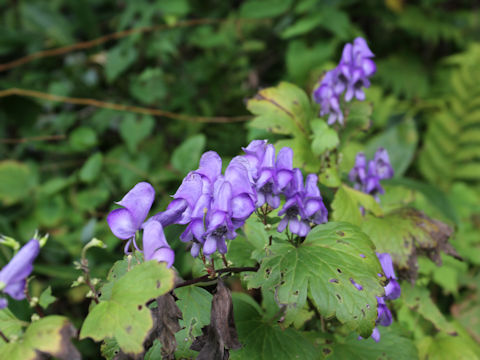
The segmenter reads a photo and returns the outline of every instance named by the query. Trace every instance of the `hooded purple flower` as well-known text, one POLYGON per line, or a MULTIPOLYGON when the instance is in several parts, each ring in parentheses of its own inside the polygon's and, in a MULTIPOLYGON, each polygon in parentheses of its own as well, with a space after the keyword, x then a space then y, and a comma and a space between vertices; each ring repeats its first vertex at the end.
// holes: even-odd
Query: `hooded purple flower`
POLYGON ((286 201, 283 207, 278 213, 279 217, 285 215, 278 225, 277 231, 280 232, 284 231, 288 225, 289 231, 303 237, 307 235, 310 230, 310 222, 317 224, 327 222, 328 213, 321 196, 317 184, 317 176, 313 174, 307 176, 305 188, 303 182, 303 177, 299 168, 293 169, 293 178, 288 187, 285 191, 286 201))
POLYGON ((357 154, 354 167, 352 169, 349 174, 349 178, 354 184, 355 189, 374 196, 377 201, 379 201, 378 194, 383 194, 384 190, 380 183, 380 180, 387 179, 393 177, 394 172, 389 160, 387 151, 383 148, 379 148, 375 154, 374 159, 367 162, 365 155, 361 152, 357 154))
POLYGON ((107 217, 107 221, 113 234, 117 237, 123 240, 128 240, 125 246, 125 251, 127 251, 132 240, 138 250, 135 239, 136 232, 141 229, 143 223, 146 218, 154 200, 155 192, 152 186, 148 183, 144 182, 140 182, 133 187, 117 204, 122 206, 124 208, 113 210, 107 217))
POLYGON ((363 91, 363 87, 368 88, 370 84, 369 78, 376 72, 376 66, 372 59, 374 55, 368 47, 365 39, 359 37, 354 40, 353 44, 347 43, 343 50, 341 60, 336 68, 327 72, 314 92, 313 96, 315 102, 319 103, 321 107, 320 116, 329 115, 328 124, 331 125, 337 121, 343 125, 343 114, 340 107, 339 97, 345 90, 345 101, 350 102, 354 97, 361 101, 365 100, 365 95, 363 91))
POLYGON ((145 261, 154 260, 167 263, 167 267, 171 267, 173 264, 175 256, 174 251, 170 247, 167 242, 163 230, 163 228, 160 222, 152 220, 145 224, 144 228, 143 237, 143 248, 145 261))
MULTIPOLYGON (((388 253, 377 253, 377 256, 380 262, 383 271, 389 282, 385 288, 385 297, 377 297, 377 314, 376 325, 386 326, 390 326, 393 320, 392 314, 385 302, 385 300, 393 300, 398 298, 401 294, 401 290, 396 278, 394 271, 393 264, 391 257, 388 253)), ((376 342, 380 342, 380 333, 376 326, 371 336, 376 342)))
MULTIPOLYGON (((0 272, 0 291, 11 296, 14 300, 21 300, 25 298, 25 293, 26 279, 31 273, 33 269, 33 262, 39 253, 40 247, 39 241, 36 239, 32 239, 19 250, 18 252, 0 272)), ((0 309, 5 308, 9 302, 4 298, 0 298, 0 309)))
POLYGON ((247 160, 246 168, 248 169, 250 181, 255 185, 257 198, 256 207, 261 207, 266 203, 273 208, 277 208, 280 204, 280 199, 279 195, 292 179, 293 173, 292 169, 293 153, 292 149, 287 147, 282 148, 278 153, 275 162, 275 147, 271 144, 267 144, 266 140, 253 140, 244 150, 246 154, 242 158, 247 160))

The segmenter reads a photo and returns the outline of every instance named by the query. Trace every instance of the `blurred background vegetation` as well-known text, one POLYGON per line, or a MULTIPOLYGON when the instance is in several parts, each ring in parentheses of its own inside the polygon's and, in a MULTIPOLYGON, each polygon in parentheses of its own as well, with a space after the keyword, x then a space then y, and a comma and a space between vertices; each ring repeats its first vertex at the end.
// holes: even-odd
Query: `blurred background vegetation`
MULTIPOLYGON (((104 276, 113 262, 123 256, 121 243, 110 233, 105 218, 116 202, 138 181, 149 181, 158 192, 154 210, 163 210, 185 174, 196 167, 201 153, 208 148, 216 151, 227 161, 253 138, 273 138, 271 134, 247 126, 245 101, 263 87, 272 86, 285 79, 311 91, 325 70, 333 67, 340 57, 343 44, 363 35, 376 56, 377 71, 366 99, 373 104, 372 126, 348 144, 352 153, 363 149, 371 153, 379 146, 387 146, 397 175, 386 188, 391 198, 401 198, 457 228, 453 243, 466 262, 448 259, 440 269, 425 261, 419 270, 431 280, 431 289, 443 311, 463 323, 474 337, 480 341, 480 320, 472 321, 480 296, 480 186, 480 1, 423 0, 419 1, 389 0, 232 0, 141 0, 131 1, 109 0, 0 0, 0 108, 0 233, 27 242, 37 229, 51 237, 35 266, 36 279, 31 284, 34 296, 50 285, 58 299, 48 310, 69 315, 78 326, 89 303, 84 299, 87 288, 69 286, 80 274, 72 265, 85 243, 95 236, 106 242, 108 249, 91 249, 89 260, 94 276, 104 276), (128 110, 122 111, 102 107, 28 96, 12 95, 4 91, 12 87, 71 98, 94 99, 101 102, 163 110, 162 116, 128 110), (53 56, 37 55, 20 64, 4 65, 23 56, 75 44, 53 56), (119 33, 105 41, 89 42, 110 33, 119 33)), ((193 267, 188 252, 178 251, 175 265, 186 278, 193 267)), ((168 228, 168 238, 175 249, 184 249, 177 236, 181 228, 168 228)), ((17 313, 26 318, 30 315, 26 301, 11 305, 17 313)), ((86 355, 94 356, 96 350, 86 340, 80 345, 86 355)), ((0 265, 4 265, 11 253, 0 246, 0 265)))

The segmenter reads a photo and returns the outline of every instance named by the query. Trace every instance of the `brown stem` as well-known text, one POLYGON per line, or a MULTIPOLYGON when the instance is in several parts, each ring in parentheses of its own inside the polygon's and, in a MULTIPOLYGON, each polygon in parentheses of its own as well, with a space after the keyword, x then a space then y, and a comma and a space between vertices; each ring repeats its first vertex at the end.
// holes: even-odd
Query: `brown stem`
POLYGON ((10 341, 2 331, 0 329, 0 337, 7 343, 11 342, 10 341))
POLYGON ((99 305, 99 300, 97 292, 94 286, 91 282, 90 277, 90 273, 88 265, 88 261, 84 258, 81 260, 82 270, 84 272, 85 278, 85 282, 92 292, 93 296, 94 296, 93 299, 97 305, 98 303, 99 305))
MULTIPOLYGON (((45 315, 42 308, 41 307, 37 302, 34 306, 34 308, 36 312, 41 318, 45 316, 45 315)), ((32 303, 32 299, 29 293, 28 288, 28 282, 27 285, 25 287, 24 293, 30 305, 31 301, 32 303)))
POLYGON ((228 262, 224 254, 221 254, 221 257, 224 265, 227 269, 229 267, 228 264, 228 262))
POLYGON ((211 278, 209 274, 200 277, 185 281, 176 285, 175 288, 178 288, 191 285, 198 283, 217 279, 220 275, 225 273, 229 273, 234 274, 232 273, 248 272, 248 271, 252 272, 256 272, 259 268, 258 264, 257 266, 253 267, 235 267, 225 268, 217 270, 216 271, 217 276, 213 278, 211 278))

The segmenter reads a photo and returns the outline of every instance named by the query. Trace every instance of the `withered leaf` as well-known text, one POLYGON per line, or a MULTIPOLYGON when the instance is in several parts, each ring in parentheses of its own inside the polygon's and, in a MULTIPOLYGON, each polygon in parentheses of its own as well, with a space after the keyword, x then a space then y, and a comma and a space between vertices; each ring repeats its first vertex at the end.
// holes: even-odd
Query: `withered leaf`
POLYGON ((175 359, 174 355, 177 345, 175 337, 175 333, 179 331, 181 327, 178 320, 182 319, 182 313, 176 303, 176 299, 172 293, 169 293, 157 298, 158 307, 152 310, 154 321, 154 329, 149 338, 153 342, 157 337, 162 345, 162 355, 163 359, 175 359))
POLYGON ((376 217, 372 215, 367 215, 362 225, 362 229, 372 240, 377 248, 377 252, 386 252, 390 253, 394 262, 400 273, 401 277, 413 282, 416 279, 418 267, 417 260, 418 255, 424 254, 438 265, 441 265, 441 252, 459 259, 461 259, 453 247, 448 241, 453 231, 451 227, 440 221, 430 218, 421 211, 411 208, 401 208, 387 214, 383 217, 376 217))
POLYGON ((212 300, 211 315, 211 321, 209 325, 202 328, 202 334, 196 338, 190 348, 200 352, 196 360, 225 360, 229 359, 229 349, 238 349, 242 346, 239 342, 234 320, 232 297, 229 290, 219 277, 217 287, 217 291, 212 300))

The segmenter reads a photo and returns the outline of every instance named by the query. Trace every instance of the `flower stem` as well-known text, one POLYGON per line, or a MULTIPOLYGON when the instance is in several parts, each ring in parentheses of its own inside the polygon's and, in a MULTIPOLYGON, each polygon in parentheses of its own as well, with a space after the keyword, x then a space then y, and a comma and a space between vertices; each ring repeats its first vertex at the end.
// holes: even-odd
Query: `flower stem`
POLYGON ((229 273, 231 274, 245 272, 256 272, 259 268, 258 264, 257 266, 253 267, 233 267, 220 269, 216 271, 217 276, 216 276, 212 279, 210 275, 208 274, 200 277, 185 281, 176 285, 175 288, 178 288, 187 286, 202 282, 214 280, 218 278, 221 274, 229 273))
POLYGON ((11 342, 10 341, 6 335, 0 330, 0 337, 7 343, 11 342))

